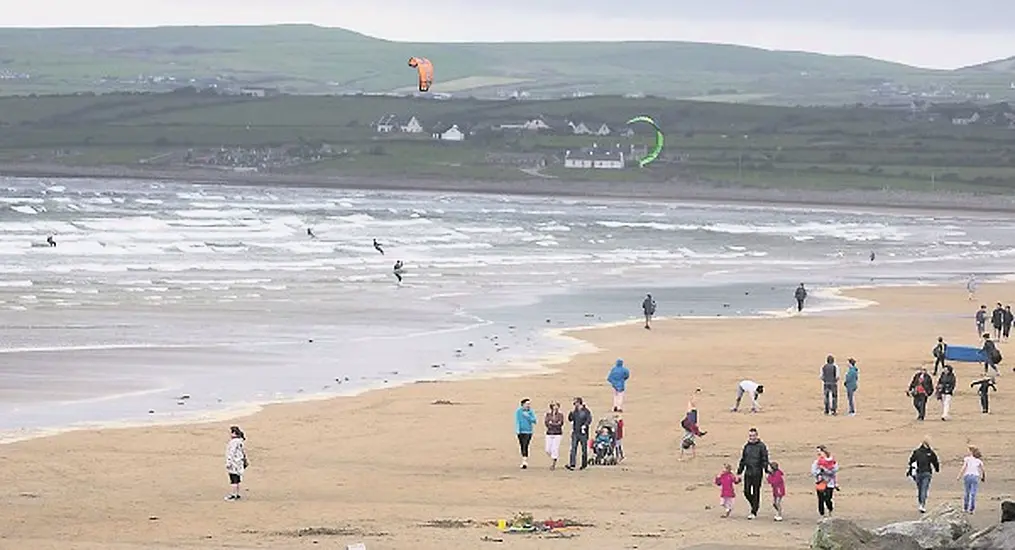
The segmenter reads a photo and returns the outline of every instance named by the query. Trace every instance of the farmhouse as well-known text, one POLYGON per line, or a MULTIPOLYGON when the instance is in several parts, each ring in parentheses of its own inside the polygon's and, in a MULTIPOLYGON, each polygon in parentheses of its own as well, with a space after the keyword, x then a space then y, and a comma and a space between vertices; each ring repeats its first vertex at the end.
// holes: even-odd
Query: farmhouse
POLYGON ((566 151, 564 157, 564 167, 569 168, 598 169, 623 169, 625 166, 625 156, 623 152, 619 150, 619 147, 615 149, 601 148, 595 146, 591 148, 584 148, 578 151, 566 151))
POLYGON ((437 126, 432 133, 433 139, 444 141, 462 141, 466 138, 464 133, 456 123, 449 126, 437 126))
POLYGON ((408 122, 400 126, 400 129, 403 133, 418 134, 423 132, 423 128, 416 116, 412 116, 408 122))

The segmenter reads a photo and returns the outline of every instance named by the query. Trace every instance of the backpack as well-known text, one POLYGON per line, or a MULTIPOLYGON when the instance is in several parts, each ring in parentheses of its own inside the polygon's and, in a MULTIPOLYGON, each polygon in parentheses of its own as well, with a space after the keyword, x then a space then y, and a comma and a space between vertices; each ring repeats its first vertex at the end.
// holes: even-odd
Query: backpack
POLYGON ((940 358, 942 355, 942 351, 940 346, 935 346, 932 351, 932 356, 936 358, 940 358))
POLYGON ((999 364, 1001 363, 1003 358, 999 350, 995 347, 992 351, 992 361, 994 365, 999 364))

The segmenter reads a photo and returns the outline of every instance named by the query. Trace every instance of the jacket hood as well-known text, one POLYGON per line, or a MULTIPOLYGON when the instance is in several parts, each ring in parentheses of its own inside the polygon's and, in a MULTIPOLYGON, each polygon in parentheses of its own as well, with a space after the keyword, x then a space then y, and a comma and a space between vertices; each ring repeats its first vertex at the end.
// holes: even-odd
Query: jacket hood
POLYGON ((622 367, 624 366, 624 362, 623 359, 619 359, 619 357, 616 361, 614 366, 617 367, 622 367))

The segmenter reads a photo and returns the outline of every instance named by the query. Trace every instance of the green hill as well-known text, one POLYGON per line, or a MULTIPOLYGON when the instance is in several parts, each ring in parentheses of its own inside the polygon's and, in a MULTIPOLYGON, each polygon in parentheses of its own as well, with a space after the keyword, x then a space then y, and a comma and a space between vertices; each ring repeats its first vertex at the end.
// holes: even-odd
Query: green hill
POLYGON ((233 90, 253 86, 270 87, 297 94, 410 93, 416 84, 413 70, 405 63, 410 56, 424 56, 435 62, 435 92, 490 97, 524 91, 531 98, 553 98, 575 94, 643 94, 667 97, 778 104, 838 104, 860 102, 900 103, 922 93, 965 100, 989 94, 992 100, 1015 98, 1010 71, 933 71, 862 57, 842 57, 800 52, 775 51, 739 46, 680 42, 439 43, 404 43, 381 40, 346 30, 304 25, 280 25, 256 27, 195 27, 31 29, 0 29, 0 94, 11 95, 133 90, 166 91, 185 85, 233 90))

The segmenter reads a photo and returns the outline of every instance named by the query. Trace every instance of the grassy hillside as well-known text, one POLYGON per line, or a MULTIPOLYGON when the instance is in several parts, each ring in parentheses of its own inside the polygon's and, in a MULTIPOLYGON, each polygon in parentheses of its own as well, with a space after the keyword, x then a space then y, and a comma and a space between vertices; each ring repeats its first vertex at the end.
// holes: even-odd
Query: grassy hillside
POLYGON ((1015 114, 1007 104, 981 106, 962 104, 930 106, 923 112, 860 107, 787 107, 611 97, 540 101, 437 100, 385 97, 284 96, 262 99, 179 92, 175 93, 0 98, 0 164, 153 167, 184 170, 195 165, 234 171, 258 166, 260 171, 384 176, 518 179, 539 176, 552 178, 666 181, 676 179, 707 179, 770 186, 945 189, 1009 192, 1015 187, 1015 114), (653 143, 654 135, 639 126, 633 136, 617 135, 631 115, 651 114, 667 132, 667 146, 660 161, 645 169, 575 170, 560 165, 565 152, 595 145, 624 150, 653 143), (416 117, 425 129, 420 133, 378 133, 375 122, 385 116, 416 117), (457 124, 469 134, 463 142, 452 143, 433 140, 431 129, 457 124), (554 129, 540 132, 497 129, 502 124, 517 123, 540 116, 554 129), (573 135, 566 121, 584 122, 593 129, 604 123, 615 129, 610 136, 573 135), (972 117, 977 119, 969 125, 952 124, 953 119, 972 117))
POLYGON ((410 56, 424 56, 436 63, 434 92, 487 96, 519 90, 544 99, 577 92, 601 94, 645 94, 676 98, 714 98, 722 101, 785 104, 841 104, 862 101, 896 102, 923 91, 959 97, 990 92, 992 100, 1015 95, 1005 71, 930 71, 867 58, 773 51, 737 46, 674 42, 580 43, 413 44, 380 40, 345 30, 303 25, 282 25, 265 27, 171 27, 136 29, 0 29, 0 94, 61 93, 78 91, 167 90, 186 84, 237 89, 245 85, 275 86, 294 93, 412 92, 415 74, 405 63, 410 56))

